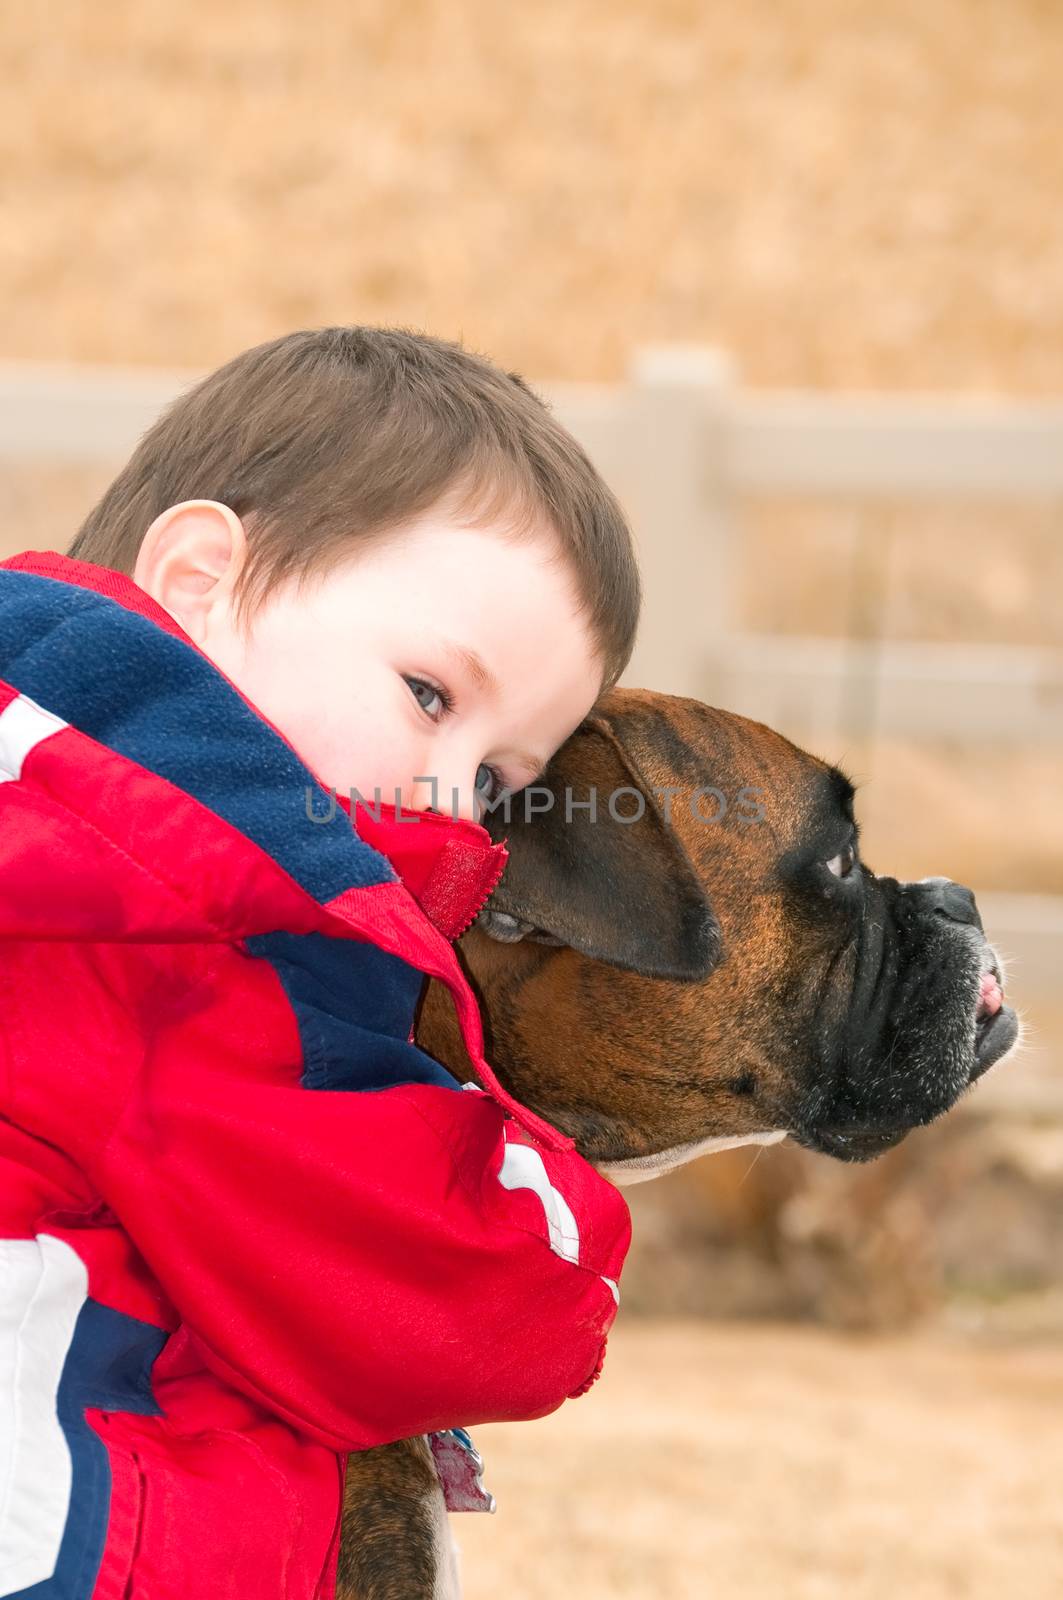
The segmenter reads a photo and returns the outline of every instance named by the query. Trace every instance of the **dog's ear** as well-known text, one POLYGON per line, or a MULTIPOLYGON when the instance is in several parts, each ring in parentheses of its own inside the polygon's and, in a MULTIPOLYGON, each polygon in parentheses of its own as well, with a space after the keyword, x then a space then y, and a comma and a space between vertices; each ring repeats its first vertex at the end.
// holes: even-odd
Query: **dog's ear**
POLYGON ((479 920, 484 931, 501 940, 529 939, 568 946, 591 958, 645 975, 689 982, 706 977, 721 959, 721 932, 708 900, 674 827, 667 822, 656 792, 642 777, 636 757, 623 738, 623 718, 596 709, 559 750, 537 783, 509 797, 508 813, 501 802, 481 819, 496 841, 506 840, 509 857, 502 879, 479 920))

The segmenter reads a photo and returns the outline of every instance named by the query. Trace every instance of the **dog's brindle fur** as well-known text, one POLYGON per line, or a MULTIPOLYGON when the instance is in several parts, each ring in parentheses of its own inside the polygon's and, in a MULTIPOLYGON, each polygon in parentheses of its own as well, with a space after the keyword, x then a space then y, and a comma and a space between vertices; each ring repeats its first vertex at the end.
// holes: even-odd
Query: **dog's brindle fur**
MULTIPOLYGON (((581 1153, 618 1183, 652 1176, 721 1143, 785 1137, 845 1160, 867 1160, 939 1115, 1015 1042, 1019 1024, 1007 1005, 992 1020, 976 1018, 982 972, 998 968, 969 891, 940 878, 908 883, 876 875, 860 860, 845 877, 827 868, 857 838, 849 779, 765 726, 696 702, 638 690, 614 690, 561 749, 539 783, 556 794, 553 810, 529 818, 518 795, 510 815, 484 818, 494 838, 507 838, 510 857, 501 884, 458 948, 484 1012, 488 1060, 518 1099, 573 1137, 581 1153), (638 821, 616 821, 608 797, 634 787, 646 800, 638 821), (597 816, 564 800, 585 801, 597 790, 597 816)), ((425 1529, 438 1525, 439 1503, 407 1514, 397 1486, 404 1468, 423 1495, 425 1460, 406 1444, 352 1456, 344 1516, 340 1600, 425 1600, 445 1592, 441 1573, 425 1582, 425 1529), (390 1578, 360 1559, 359 1542, 380 1553, 390 1578)), ((473 1077, 447 991, 430 983, 418 1018, 417 1041, 464 1082, 473 1077)), ((614 802, 620 815, 638 811, 629 793, 614 802)))
POLYGON ((449 1551, 441 1550, 441 1536, 445 1536, 447 1515, 431 1452, 423 1436, 361 1451, 348 1457, 337 1581, 337 1600, 429 1600, 447 1593, 449 1551))

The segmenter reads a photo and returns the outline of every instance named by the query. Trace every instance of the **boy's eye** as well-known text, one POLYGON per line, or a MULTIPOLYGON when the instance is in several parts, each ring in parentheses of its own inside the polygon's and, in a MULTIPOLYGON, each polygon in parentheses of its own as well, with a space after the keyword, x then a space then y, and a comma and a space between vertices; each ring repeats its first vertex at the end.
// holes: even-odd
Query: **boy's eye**
POLYGON ((452 710, 453 700, 447 691, 425 680, 406 675, 405 680, 421 706, 430 716, 437 718, 441 712, 452 710))
POLYGON ((494 799, 505 786, 503 777, 496 768, 488 764, 481 764, 477 770, 475 784, 477 794, 486 799, 494 799))

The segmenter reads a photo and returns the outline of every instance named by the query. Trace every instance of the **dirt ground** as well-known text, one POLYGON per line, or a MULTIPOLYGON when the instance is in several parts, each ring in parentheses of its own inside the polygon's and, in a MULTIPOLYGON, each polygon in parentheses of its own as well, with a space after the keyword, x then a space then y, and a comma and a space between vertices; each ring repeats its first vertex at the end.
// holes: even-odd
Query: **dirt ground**
POLYGON ((951 1600, 1056 1600, 1063 1591, 1063 1532, 1059 1496, 1063 1472, 1063 1349, 1058 1344, 974 1345, 952 1335, 865 1341, 817 1331, 766 1326, 622 1322, 612 1336, 604 1374, 588 1395, 537 1423, 478 1427, 473 1432, 498 1509, 495 1516, 455 1516, 467 1600, 555 1600, 562 1595, 597 1600, 951 1600))

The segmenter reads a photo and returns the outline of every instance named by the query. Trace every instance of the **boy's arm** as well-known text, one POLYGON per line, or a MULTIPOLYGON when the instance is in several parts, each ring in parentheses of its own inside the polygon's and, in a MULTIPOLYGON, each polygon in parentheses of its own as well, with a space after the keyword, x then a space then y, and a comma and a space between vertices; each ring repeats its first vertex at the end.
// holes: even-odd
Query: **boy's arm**
POLYGON ((147 1097, 129 1105, 108 1145, 98 1180, 103 1194, 184 1319, 206 1365, 319 1441, 343 1452, 454 1426, 545 1415, 594 1380, 618 1301, 616 1282, 631 1233, 623 1198, 577 1154, 539 1151, 486 1094, 418 1084, 361 1094, 250 1082, 191 1065, 157 1117, 147 1097))
MULTIPOLYGON (((248 842, 234 831, 204 832, 197 802, 173 787, 162 806, 156 778, 0 682, 0 942, 11 941, 0 967, 7 1022, 16 1010, 12 1100, 30 1104, 45 1149, 51 1132, 137 1246, 210 1367, 324 1443, 343 1451, 482 1420, 542 1416, 592 1379, 615 1308, 614 1287, 629 1238, 628 1214, 620 1194, 570 1150, 534 1150, 489 1096, 425 1082, 349 1091, 305 1088, 296 1079, 304 1059, 293 1008, 263 964, 253 965, 217 1046, 201 1005, 152 966, 151 948, 211 940, 228 945, 248 931, 224 920, 234 897, 212 886, 211 861, 239 900, 259 880, 248 842), (49 970, 48 946, 86 943, 91 954, 66 985, 49 970), (158 843, 197 838, 197 877, 182 874, 158 843), (148 988, 125 965, 131 946, 147 947, 148 988), (274 1017, 290 1031, 266 1048, 274 1017), (256 1014, 257 995, 276 1011, 256 1014)), ((296 885, 285 911, 293 936, 308 931, 313 904, 296 885)), ((360 1048, 394 1052, 399 1040, 367 1031, 360 1048)))

